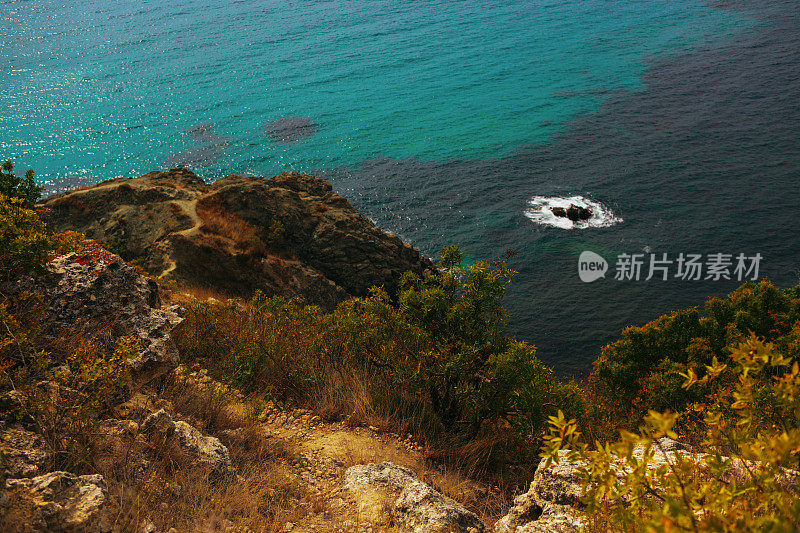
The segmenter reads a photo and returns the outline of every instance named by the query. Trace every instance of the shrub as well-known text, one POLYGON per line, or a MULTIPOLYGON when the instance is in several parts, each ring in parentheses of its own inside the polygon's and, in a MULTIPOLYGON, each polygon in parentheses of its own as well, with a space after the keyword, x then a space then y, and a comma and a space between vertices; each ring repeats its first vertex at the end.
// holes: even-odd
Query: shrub
MULTIPOLYGON (((398 308, 407 318, 430 336, 432 347, 423 357, 411 382, 415 389, 429 398, 432 408, 446 426, 464 423, 473 434, 487 418, 506 417, 519 412, 522 405, 531 406, 544 404, 540 395, 535 401, 534 396, 548 392, 547 382, 552 380, 550 373, 535 357, 535 348, 524 343, 512 341, 505 331, 506 319, 503 303, 506 289, 514 274, 505 261, 499 260, 492 265, 482 260, 466 268, 461 266, 462 254, 458 248, 450 247, 443 252, 441 262, 443 272, 426 275, 425 279, 409 273, 402 280, 398 308)), ((532 416, 538 407, 525 414, 532 416)))
POLYGON ((29 207, 33 207, 40 197, 44 188, 36 185, 34 178, 35 172, 31 169, 27 170, 24 177, 17 176, 13 174, 13 165, 10 161, 6 161, 0 170, 0 194, 5 196, 19 199, 24 206, 29 207))
POLYGON ((682 388, 691 389, 721 380, 727 386, 714 388, 719 392, 680 414, 649 412, 643 427, 636 433, 622 431, 622 439, 616 444, 596 444, 593 450, 583 443, 574 420, 567 421, 562 413, 551 419, 551 431, 542 455, 549 462, 559 460, 558 450, 569 450, 565 455, 578 462, 586 491, 584 499, 591 531, 796 531, 800 525, 800 473, 796 470, 800 448, 800 369, 797 362, 779 353, 774 346, 753 335, 731 348, 727 365, 714 358, 700 378, 691 370, 683 376, 682 388), (699 418, 706 429, 697 454, 667 454, 668 461, 655 463, 654 456, 663 450, 658 439, 665 437, 676 438, 675 423, 686 417, 699 418), (772 398, 776 423, 765 423, 762 405, 765 397, 772 398), (637 445, 642 454, 633 454, 637 445))
POLYGON ((596 360, 590 381, 596 393, 601 395, 606 403, 615 404, 620 407, 619 417, 630 415, 636 420, 649 409, 677 411, 709 392, 705 387, 717 385, 709 383, 692 391, 682 388, 678 374, 691 370, 699 372, 715 358, 727 362, 729 355, 725 347, 743 340, 752 332, 774 343, 787 357, 797 360, 800 355, 800 286, 782 290, 766 279, 758 283, 746 283, 725 298, 713 298, 705 303, 705 316, 695 308, 678 311, 661 317, 643 326, 625 328, 621 339, 604 347, 601 356, 596 360))
POLYGON ((35 212, 25 207, 22 200, 0 195, 0 265, 4 279, 9 279, 15 274, 24 272, 33 271, 40 268, 47 254, 54 246, 53 236, 48 235, 45 225, 40 220, 35 212))
POLYGON ((53 234, 40 219, 35 211, 25 206, 22 200, 0 194, 0 280, 8 281, 18 275, 40 272, 48 254, 52 252, 61 253, 76 249, 83 240, 83 236, 73 232, 53 234))
POLYGON ((350 298, 327 315, 316 307, 259 294, 245 304, 197 302, 189 305, 189 312, 176 337, 182 354, 189 359, 204 359, 219 378, 226 378, 248 391, 264 393, 276 399, 316 405, 325 415, 402 431, 409 429, 449 448, 460 448, 465 442, 485 442, 487 448, 476 452, 487 463, 509 453, 534 449, 528 445, 540 438, 546 418, 558 405, 575 414, 579 408, 573 386, 564 385, 536 358, 534 346, 512 340, 507 333, 502 300, 513 273, 504 262, 479 262, 466 269, 460 266, 460 250, 451 247, 443 255, 443 272, 421 277, 405 274, 396 307, 384 290, 375 287, 366 298, 350 298))

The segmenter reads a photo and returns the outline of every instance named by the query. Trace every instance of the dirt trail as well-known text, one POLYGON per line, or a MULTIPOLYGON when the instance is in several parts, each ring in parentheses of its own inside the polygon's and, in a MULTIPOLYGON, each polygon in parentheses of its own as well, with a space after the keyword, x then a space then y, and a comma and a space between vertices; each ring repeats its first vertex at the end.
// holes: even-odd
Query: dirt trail
POLYGON ((451 472, 444 472, 425 464, 422 447, 409 436, 402 437, 392 433, 382 433, 371 427, 349 427, 344 422, 326 423, 307 410, 282 411, 270 405, 261 416, 262 426, 267 434, 285 443, 290 457, 287 465, 289 473, 302 483, 314 504, 310 505, 304 519, 285 525, 284 531, 305 532, 345 532, 376 533, 395 529, 359 521, 357 504, 350 494, 342 489, 342 480, 346 469, 353 465, 389 461, 412 470, 422 480, 462 503, 465 498, 475 500, 477 494, 488 494, 489 488, 451 472))
MULTIPOLYGON (((191 220, 193 225, 189 228, 176 232, 177 234, 188 237, 198 234, 203 223, 197 212, 197 199, 193 199, 191 200, 176 200, 172 202, 179 207, 191 220)), ((158 278, 163 278, 177 268, 177 263, 171 259, 169 265, 159 274, 158 278)))
POLYGON ((187 237, 198 233, 202 225, 202 221, 197 213, 196 207, 198 201, 196 198, 191 200, 177 200, 172 202, 180 207, 185 214, 192 220, 193 226, 185 230, 182 230, 176 233, 187 237))
POLYGON ((410 468, 424 477, 425 466, 420 448, 410 438, 402 439, 398 435, 377 433, 374 429, 348 427, 343 423, 325 423, 306 410, 282 411, 271 406, 262 415, 264 432, 269 435, 284 442, 290 457, 287 465, 290 475, 300 481, 315 504, 309 506, 308 512, 302 520, 286 524, 284 531, 307 532, 353 532, 374 533, 386 531, 385 527, 359 521, 356 504, 347 492, 342 490, 342 479, 346 469, 355 464, 389 461, 410 468))

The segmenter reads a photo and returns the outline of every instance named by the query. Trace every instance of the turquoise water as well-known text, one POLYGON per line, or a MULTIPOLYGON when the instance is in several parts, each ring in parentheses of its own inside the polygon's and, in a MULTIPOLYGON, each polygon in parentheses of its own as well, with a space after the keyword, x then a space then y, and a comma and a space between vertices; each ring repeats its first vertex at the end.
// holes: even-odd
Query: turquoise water
POLYGON ((644 89, 640 78, 647 60, 726 39, 752 23, 738 14, 707 7, 700 0, 536 1, 254 1, 29 1, 0 2, 0 69, 0 157, 12 159, 19 168, 35 168, 41 181, 79 175, 95 180, 135 175, 172 164, 174 153, 194 148, 195 164, 208 180, 230 173, 269 175, 290 169, 305 170, 355 165, 376 158, 410 158, 426 161, 507 156, 523 144, 544 142, 578 116, 594 111, 610 94, 644 89), (274 143, 262 132, 269 121, 298 115, 316 123, 316 134, 291 144, 274 143), (198 123, 209 123, 224 141, 206 152, 185 131, 198 123))
POLYGON ((620 253, 743 253, 765 257, 761 273, 784 287, 800 282, 800 186, 800 76, 800 11, 795 0, 762 0, 460 1, 217 2, 0 0, 0 157, 37 170, 40 180, 72 184, 138 174, 184 162, 210 181, 230 173, 269 175, 290 169, 316 172, 385 230, 395 232, 433 258, 446 245, 459 244, 470 260, 495 258, 509 250, 518 252, 510 266, 519 271, 506 300, 513 334, 538 346, 538 357, 563 374, 584 375, 604 344, 618 338, 622 328, 731 292, 738 281, 580 281, 575 265, 582 250, 593 250, 611 261, 620 253), (557 206, 578 199, 607 210, 610 216, 580 229, 546 223, 530 211, 536 198, 557 206), (268 124, 281 118, 302 125, 312 123, 297 142, 281 142, 264 132, 268 124))

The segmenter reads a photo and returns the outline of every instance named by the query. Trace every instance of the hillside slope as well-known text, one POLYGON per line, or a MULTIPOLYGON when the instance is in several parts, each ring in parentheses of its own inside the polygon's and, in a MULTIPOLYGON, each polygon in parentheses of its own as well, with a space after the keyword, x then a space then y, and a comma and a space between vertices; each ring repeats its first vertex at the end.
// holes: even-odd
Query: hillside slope
POLYGON ((391 295, 395 293, 400 275, 407 270, 420 274, 434 265, 415 249, 396 236, 385 233, 336 193, 327 181, 294 172, 283 173, 272 178, 228 176, 209 186, 189 170, 173 169, 168 172, 152 172, 136 178, 111 180, 92 187, 74 190, 45 200, 42 204, 48 209, 43 218, 54 231, 75 230, 102 243, 130 260, 134 259, 149 273, 165 281, 171 279, 187 286, 211 289, 232 296, 251 296, 257 289, 267 294, 304 298, 307 302, 330 308, 351 296, 364 296, 371 286, 384 286, 391 295))

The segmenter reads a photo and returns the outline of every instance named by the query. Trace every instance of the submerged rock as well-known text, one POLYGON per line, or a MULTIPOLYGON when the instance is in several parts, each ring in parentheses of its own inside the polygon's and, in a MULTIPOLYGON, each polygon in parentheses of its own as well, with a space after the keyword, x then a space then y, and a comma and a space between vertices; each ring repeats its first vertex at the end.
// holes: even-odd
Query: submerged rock
POLYGON ((189 128, 184 132, 195 140, 201 143, 201 145, 187 148, 176 153, 164 160, 163 165, 168 168, 177 167, 200 168, 214 166, 220 159, 224 148, 230 146, 231 142, 228 138, 217 133, 212 125, 207 123, 200 123, 189 128))
POLYGON ((344 486, 354 497, 358 506, 359 519, 381 525, 395 524, 405 531, 417 533, 475 533, 487 531, 485 525, 472 513, 455 501, 443 495, 418 479, 412 471, 390 462, 377 464, 358 465, 347 469, 344 478, 344 486))
POLYGON ((203 145, 183 149, 164 159, 162 164, 164 168, 179 167, 184 167, 196 169, 210 167, 218 163, 223 153, 218 146, 212 145, 203 145))
POLYGON ((295 142, 312 135, 316 132, 316 126, 310 121, 302 117, 287 117, 273 121, 266 125, 264 131, 270 138, 273 142, 285 144, 295 142))

